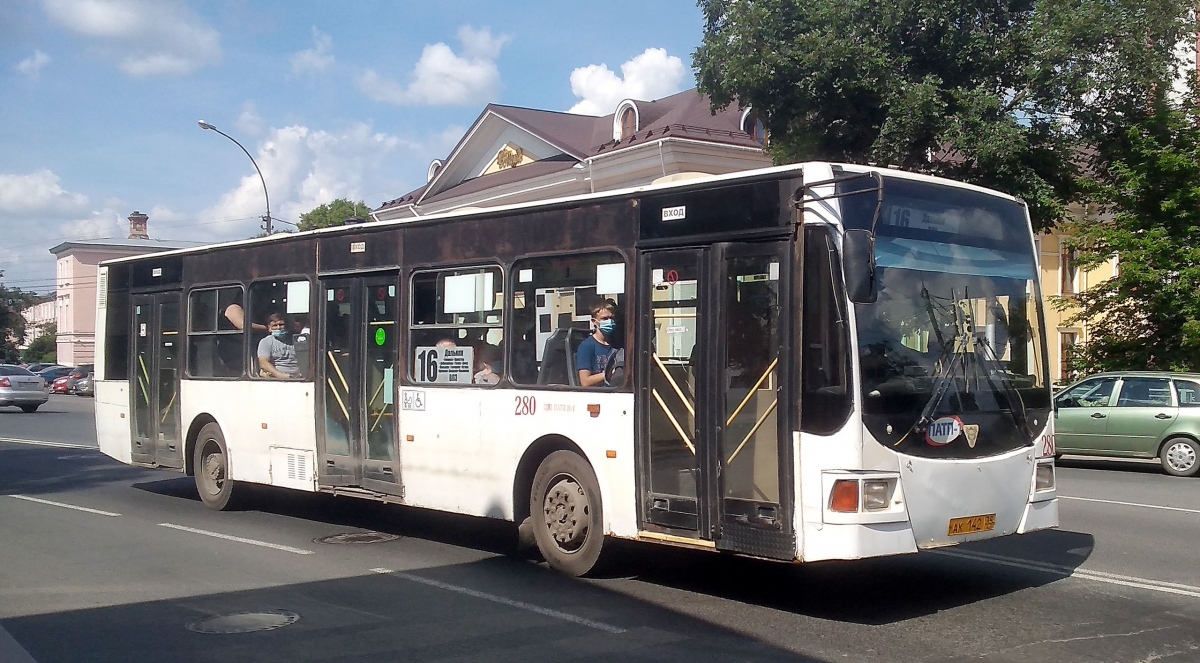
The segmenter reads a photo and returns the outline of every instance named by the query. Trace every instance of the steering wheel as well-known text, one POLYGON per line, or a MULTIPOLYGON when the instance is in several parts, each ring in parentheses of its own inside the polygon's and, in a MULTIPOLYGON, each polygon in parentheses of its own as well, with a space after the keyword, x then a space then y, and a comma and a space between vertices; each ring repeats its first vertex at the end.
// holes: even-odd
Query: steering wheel
POLYGON ((604 382, 606 386, 613 387, 617 387, 623 385, 625 381, 625 352, 624 348, 619 348, 612 353, 605 367, 604 376, 604 382))

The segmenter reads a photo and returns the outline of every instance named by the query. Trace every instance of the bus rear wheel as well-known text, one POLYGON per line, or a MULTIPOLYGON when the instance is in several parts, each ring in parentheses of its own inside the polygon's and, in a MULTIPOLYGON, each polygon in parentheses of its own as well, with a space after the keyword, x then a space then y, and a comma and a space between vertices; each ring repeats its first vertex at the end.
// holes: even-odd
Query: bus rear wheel
POLYGON ((604 543, 602 508, 598 482, 589 464, 577 454, 570 451, 560 450, 552 453, 543 460, 534 477, 530 498, 530 510, 536 543, 544 558, 552 568, 567 575, 582 576, 597 569, 604 543))
POLYGON ((230 510, 236 507, 235 493, 240 494, 236 483, 228 478, 228 458, 227 447, 220 427, 215 423, 208 423, 200 431, 196 442, 193 459, 194 477, 198 493, 202 501, 206 506, 215 510, 230 510))

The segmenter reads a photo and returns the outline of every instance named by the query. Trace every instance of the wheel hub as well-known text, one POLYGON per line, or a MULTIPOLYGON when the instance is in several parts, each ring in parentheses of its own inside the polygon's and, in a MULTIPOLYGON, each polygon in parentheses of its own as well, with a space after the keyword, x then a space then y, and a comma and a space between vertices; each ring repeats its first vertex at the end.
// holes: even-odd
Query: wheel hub
POLYGON ((1195 451, 1190 445, 1183 443, 1177 443, 1169 448, 1167 455, 1168 463, 1177 471, 1183 472, 1187 471, 1193 467, 1197 461, 1197 457, 1195 451))
POLYGON ((211 493, 215 494, 219 493, 223 485, 224 479, 224 458, 222 453, 218 452, 214 452, 205 456, 203 470, 211 493))
POLYGON ((550 487, 544 499, 544 507, 545 521, 551 536, 559 548, 567 552, 573 552, 581 546, 588 533, 589 505, 586 493, 578 482, 571 477, 562 477, 550 487))

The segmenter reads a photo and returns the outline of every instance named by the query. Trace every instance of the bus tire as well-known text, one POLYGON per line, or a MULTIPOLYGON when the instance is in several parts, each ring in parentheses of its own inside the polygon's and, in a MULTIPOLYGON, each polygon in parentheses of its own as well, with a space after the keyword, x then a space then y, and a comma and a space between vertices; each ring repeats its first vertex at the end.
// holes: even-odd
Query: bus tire
POLYGON ((604 542, 602 506, 598 482, 589 464, 573 451, 560 450, 552 453, 543 460, 534 476, 530 498, 530 511, 536 544, 544 558, 553 569, 571 576, 582 576, 597 569, 604 542))
POLYGON ((208 507, 215 510, 230 510, 236 507, 235 494, 240 494, 236 483, 228 478, 228 458, 227 447, 220 426, 214 422, 209 422, 200 431, 195 445, 193 463, 195 484, 201 500, 208 507))
POLYGON ((1160 451, 1160 459, 1163 469, 1170 475, 1183 477, 1191 477, 1200 473, 1200 444, 1193 440, 1183 437, 1174 437, 1165 442, 1160 451))

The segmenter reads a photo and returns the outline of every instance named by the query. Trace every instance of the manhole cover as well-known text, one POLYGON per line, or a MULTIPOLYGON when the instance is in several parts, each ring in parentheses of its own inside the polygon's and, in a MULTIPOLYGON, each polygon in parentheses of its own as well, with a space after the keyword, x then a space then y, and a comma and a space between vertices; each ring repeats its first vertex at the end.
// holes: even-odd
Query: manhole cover
POLYGON ((366 532, 351 532, 331 535, 314 539, 315 543, 338 544, 366 544, 392 541, 400 538, 398 535, 370 531, 366 532))
POLYGON ((186 628, 197 633, 214 634, 230 634, 272 630, 295 623, 299 618, 298 614, 283 610, 271 610, 260 612, 245 612, 202 618, 187 624, 186 628))

